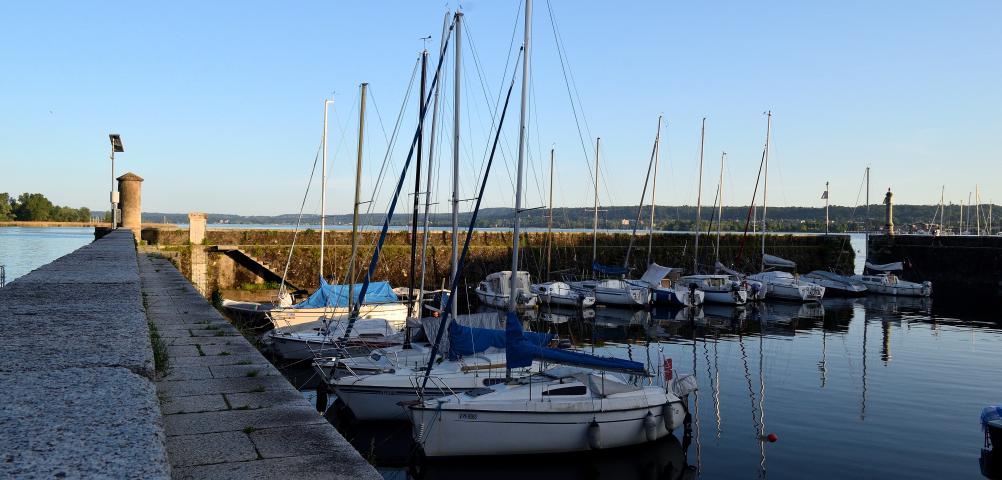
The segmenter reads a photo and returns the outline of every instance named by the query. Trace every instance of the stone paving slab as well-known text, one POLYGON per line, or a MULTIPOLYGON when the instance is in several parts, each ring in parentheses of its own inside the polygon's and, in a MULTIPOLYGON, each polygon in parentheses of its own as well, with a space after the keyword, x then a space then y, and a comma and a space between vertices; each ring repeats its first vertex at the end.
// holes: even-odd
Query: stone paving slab
POLYGON ((281 374, 273 365, 214 309, 167 260, 140 256, 139 267, 149 317, 162 334, 169 352, 172 371, 157 382, 157 391, 161 399, 168 453, 174 478, 274 478, 377 479, 381 477, 281 374))
POLYGON ((147 320, 142 303, 134 238, 130 230, 119 230, 33 271, 0 289, 0 368, 0 478, 170 478, 170 471, 161 414, 153 381, 155 374, 147 320))
POLYGON ((282 478, 292 478, 302 480, 325 480, 356 479, 361 480, 370 479, 375 480, 383 478, 356 453, 353 459, 342 459, 340 456, 324 453, 323 454, 267 459, 245 462, 236 462, 202 466, 177 468, 173 472, 173 478, 181 480, 210 478, 220 480, 234 480, 282 478))

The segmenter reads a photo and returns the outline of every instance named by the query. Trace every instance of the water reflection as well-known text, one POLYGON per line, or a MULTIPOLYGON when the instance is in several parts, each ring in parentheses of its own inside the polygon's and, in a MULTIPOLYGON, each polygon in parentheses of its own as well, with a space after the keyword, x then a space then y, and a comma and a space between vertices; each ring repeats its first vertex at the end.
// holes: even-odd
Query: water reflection
POLYGON ((822 304, 766 303, 739 308, 707 305, 702 308, 638 310, 599 308, 587 310, 543 308, 526 318, 533 329, 550 331, 587 351, 645 362, 659 374, 650 381, 661 384, 660 369, 664 358, 672 358, 676 372, 697 374, 700 390, 689 399, 692 416, 691 446, 683 432, 658 444, 595 454, 439 462, 411 472, 407 465, 413 446, 408 425, 362 425, 334 420, 347 437, 389 477, 402 478, 417 473, 433 478, 483 477, 566 478, 680 478, 697 473, 701 477, 839 478, 937 478, 975 475, 982 440, 976 421, 982 405, 1002 402, 997 386, 998 365, 1002 365, 1002 332, 997 314, 923 299, 875 297, 825 300, 822 304), (762 440, 771 433, 779 435, 776 444, 762 440))

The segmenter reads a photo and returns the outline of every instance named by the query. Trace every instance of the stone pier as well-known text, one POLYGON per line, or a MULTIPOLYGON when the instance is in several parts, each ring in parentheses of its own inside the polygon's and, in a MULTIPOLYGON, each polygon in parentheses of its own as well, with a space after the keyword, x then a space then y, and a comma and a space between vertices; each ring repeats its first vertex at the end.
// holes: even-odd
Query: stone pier
POLYGON ((379 479, 379 475, 259 352, 210 306, 167 260, 137 256, 132 229, 120 229, 20 278, 0 290, 0 464, 0 478, 324 478, 379 479), (151 325, 166 348, 168 368, 154 366, 151 325))

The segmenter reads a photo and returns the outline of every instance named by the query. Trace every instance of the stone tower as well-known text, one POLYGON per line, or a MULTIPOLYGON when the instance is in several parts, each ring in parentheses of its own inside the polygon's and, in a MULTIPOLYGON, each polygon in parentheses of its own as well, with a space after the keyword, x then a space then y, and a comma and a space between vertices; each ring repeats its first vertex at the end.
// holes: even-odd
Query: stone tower
POLYGON ((120 193, 121 227, 133 230, 137 243, 141 235, 141 184, 144 179, 131 172, 129 172, 117 178, 118 182, 118 189, 120 193))
POLYGON ((885 220, 885 227, 887 235, 894 235, 893 210, 892 193, 890 187, 885 196, 884 202, 882 202, 886 205, 885 220))

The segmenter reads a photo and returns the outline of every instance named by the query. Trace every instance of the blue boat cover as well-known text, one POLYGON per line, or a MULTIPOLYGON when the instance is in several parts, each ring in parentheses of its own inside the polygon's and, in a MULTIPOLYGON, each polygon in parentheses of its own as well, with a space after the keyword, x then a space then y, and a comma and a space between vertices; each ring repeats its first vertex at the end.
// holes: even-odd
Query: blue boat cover
MULTIPOLYGON (((321 276, 319 288, 307 300, 291 306, 298 309, 312 308, 346 307, 348 303, 349 285, 331 285, 321 276)), ((369 286, 362 304, 390 303, 399 301, 388 282, 371 282, 369 286)), ((355 284, 354 288, 355 296, 355 302, 358 302, 358 297, 362 289, 362 284, 355 284)))
POLYGON ((592 267, 593 271, 598 272, 604 275, 624 275, 628 273, 628 269, 623 267, 617 266, 604 265, 597 262, 593 262, 592 267))
POLYGON ((987 428, 989 422, 993 421, 1002 420, 1002 406, 998 405, 993 405, 984 408, 981 415, 981 420, 982 428, 985 429, 987 428))
POLYGON ((509 312, 506 321, 506 360, 508 368, 519 368, 531 366, 533 360, 542 360, 560 364, 571 365, 610 371, 623 371, 633 373, 646 373, 646 368, 642 363, 616 358, 602 357, 576 352, 543 347, 531 341, 522 330, 521 324, 515 313, 509 312))
MULTIPOLYGON (((462 356, 485 352, 489 347, 506 348, 506 334, 505 330, 464 326, 452 320, 449 325, 449 360, 456 360, 462 356)), ((547 345, 552 339, 554 335, 546 333, 524 332, 524 337, 530 344, 538 346, 547 345)))

